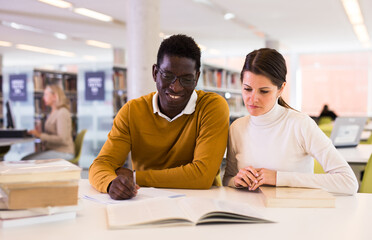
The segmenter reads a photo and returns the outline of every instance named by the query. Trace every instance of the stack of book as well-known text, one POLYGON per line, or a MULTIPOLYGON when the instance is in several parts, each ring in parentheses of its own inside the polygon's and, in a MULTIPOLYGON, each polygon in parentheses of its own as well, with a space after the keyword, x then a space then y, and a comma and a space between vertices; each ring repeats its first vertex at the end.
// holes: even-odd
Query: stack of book
POLYGON ((5 227, 61 220, 75 218, 78 201, 78 183, 80 178, 81 170, 79 167, 63 159, 51 159, 49 160, 37 160, 0 162, 0 226, 5 227))

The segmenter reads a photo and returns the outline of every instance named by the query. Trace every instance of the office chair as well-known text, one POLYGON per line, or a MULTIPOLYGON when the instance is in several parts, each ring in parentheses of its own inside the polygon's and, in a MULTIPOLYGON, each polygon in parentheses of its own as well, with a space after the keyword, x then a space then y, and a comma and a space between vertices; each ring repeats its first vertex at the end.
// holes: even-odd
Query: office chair
POLYGON ((372 153, 371 156, 368 161, 366 166, 365 169, 363 177, 359 191, 361 193, 372 193, 372 153))
POLYGON ((72 163, 78 165, 81 154, 83 143, 83 141, 85 134, 87 131, 88 130, 84 129, 79 132, 79 133, 76 137, 74 144, 75 146, 75 157, 73 159, 69 160, 72 163))
POLYGON ((332 118, 327 116, 325 117, 320 117, 318 121, 318 125, 327 124, 329 124, 333 122, 332 118))
POLYGON ((333 124, 331 123, 327 123, 329 124, 324 124, 318 125, 321 130, 329 137, 331 136, 332 128, 333 130, 333 124))
POLYGON ((314 173, 317 174, 323 174, 325 173, 323 168, 319 162, 315 159, 314 160, 314 173))

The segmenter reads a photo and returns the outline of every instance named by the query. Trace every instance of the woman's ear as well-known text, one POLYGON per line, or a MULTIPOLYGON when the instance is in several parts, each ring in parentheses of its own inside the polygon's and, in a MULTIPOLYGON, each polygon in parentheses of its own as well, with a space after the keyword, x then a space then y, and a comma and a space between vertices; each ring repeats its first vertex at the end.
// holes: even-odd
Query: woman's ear
POLYGON ((283 82, 281 87, 278 92, 278 97, 280 97, 286 85, 286 82, 283 82))

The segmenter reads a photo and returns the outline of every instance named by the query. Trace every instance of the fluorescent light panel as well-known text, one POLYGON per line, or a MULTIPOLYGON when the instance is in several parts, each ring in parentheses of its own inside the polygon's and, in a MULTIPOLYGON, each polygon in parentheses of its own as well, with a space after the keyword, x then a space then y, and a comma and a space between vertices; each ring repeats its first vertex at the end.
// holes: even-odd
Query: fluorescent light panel
POLYGON ((87 44, 91 46, 93 46, 103 48, 112 48, 111 44, 110 44, 103 42, 92 40, 87 40, 86 43, 87 44))
POLYGON ((74 53, 70 52, 63 51, 52 49, 44 48, 30 45, 22 44, 18 44, 17 43, 16 48, 23 50, 31 51, 41 53, 50 54, 59 56, 70 57, 74 57, 75 55, 74 53))
POLYGON ((73 11, 78 14, 88 17, 96 19, 102 21, 109 22, 113 20, 114 19, 110 16, 94 11, 84 8, 75 8, 73 11))
POLYGON ((0 46, 4 47, 8 47, 12 46, 12 43, 10 42, 4 41, 0 41, 0 46))
POLYGON ((358 0, 341 0, 346 13, 353 27, 355 33, 360 42, 362 43, 364 47, 370 47, 370 40, 366 26, 365 26, 361 10, 359 5, 358 0))
POLYGON ((39 1, 56 7, 63 8, 71 8, 72 6, 72 4, 68 2, 61 0, 37 0, 39 1))

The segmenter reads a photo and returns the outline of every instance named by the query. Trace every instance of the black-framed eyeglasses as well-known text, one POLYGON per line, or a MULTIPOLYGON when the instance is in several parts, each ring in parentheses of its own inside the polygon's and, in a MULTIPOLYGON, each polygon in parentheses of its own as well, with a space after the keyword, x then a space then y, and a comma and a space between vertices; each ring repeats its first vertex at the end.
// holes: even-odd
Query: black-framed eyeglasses
POLYGON ((177 80, 175 79, 179 79, 180 84, 184 87, 187 88, 193 87, 195 83, 195 77, 193 76, 177 76, 172 73, 168 72, 157 66, 157 70, 158 69, 160 74, 161 80, 169 84, 173 83, 177 80))

